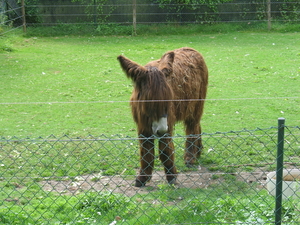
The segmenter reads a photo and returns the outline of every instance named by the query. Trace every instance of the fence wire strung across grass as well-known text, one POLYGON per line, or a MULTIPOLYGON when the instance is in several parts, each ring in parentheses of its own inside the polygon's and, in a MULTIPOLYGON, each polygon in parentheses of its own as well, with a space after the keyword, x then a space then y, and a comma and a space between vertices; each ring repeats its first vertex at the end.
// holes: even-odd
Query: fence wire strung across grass
MULTIPOLYGON (((3 203, 0 207, 0 224, 167 224, 274 224, 275 197, 269 193, 266 183, 268 173, 276 170, 276 156, 278 127, 272 127, 267 129, 232 131, 224 133, 202 134, 204 150, 197 166, 188 169, 184 164, 183 159, 185 137, 177 135, 173 137, 176 154, 176 165, 179 173, 176 185, 168 185, 163 170, 162 164, 156 155, 153 178, 144 188, 133 187, 134 181, 139 167, 138 138, 127 137, 120 135, 116 135, 108 137, 104 135, 73 138, 68 136, 57 137, 53 136, 34 138, 2 137, 0 141, 1 152, 0 157, 1 174, 0 179, 0 196, 3 203)), ((300 127, 286 127, 284 141, 284 169, 300 169, 300 127)), ((295 179, 297 184, 293 188, 293 196, 286 196, 283 189, 282 216, 282 224, 300 224, 300 191, 299 180, 295 179)), ((201 136, 194 136, 196 140, 201 136)))
POLYGON ((25 12, 25 5, 24 0, 19 1, 9 0, 1 0, 0 3, 0 34, 2 35, 9 32, 19 28, 22 27, 24 32, 26 31, 25 12))

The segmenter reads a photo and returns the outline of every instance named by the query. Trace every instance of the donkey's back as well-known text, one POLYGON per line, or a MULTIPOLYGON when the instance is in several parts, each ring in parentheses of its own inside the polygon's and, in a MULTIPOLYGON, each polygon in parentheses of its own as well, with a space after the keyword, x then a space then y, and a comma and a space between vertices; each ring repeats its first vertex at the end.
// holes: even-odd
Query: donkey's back
MULTIPOLYGON (((172 64, 172 72, 167 78, 169 84, 172 88, 174 96, 175 112, 177 121, 186 119, 191 117, 195 119, 199 122, 203 111, 204 104, 204 100, 206 97, 208 81, 208 70, 205 62, 203 56, 199 52, 194 49, 186 47, 182 47, 184 48, 177 49, 170 52, 174 52, 174 60, 172 64)), ((146 66, 162 67, 160 59, 148 63, 146 66)), ((168 51, 165 55, 169 53, 168 51)))

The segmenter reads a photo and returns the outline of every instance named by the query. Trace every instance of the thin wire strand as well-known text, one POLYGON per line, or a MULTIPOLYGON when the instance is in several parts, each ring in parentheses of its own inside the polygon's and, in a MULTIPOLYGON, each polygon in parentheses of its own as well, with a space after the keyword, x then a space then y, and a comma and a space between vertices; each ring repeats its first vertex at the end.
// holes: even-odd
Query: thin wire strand
POLYGON ((219 99, 184 99, 164 100, 149 100, 125 101, 76 101, 71 101, 69 102, 65 101, 61 102, 57 101, 51 102, 4 102, 0 103, 0 105, 25 105, 44 104, 50 104, 48 105, 57 104, 89 104, 108 103, 123 103, 142 102, 166 102, 170 101, 172 102, 201 101, 232 101, 251 100, 264 100, 283 99, 299 99, 300 97, 266 97, 262 98, 239 98, 219 99))

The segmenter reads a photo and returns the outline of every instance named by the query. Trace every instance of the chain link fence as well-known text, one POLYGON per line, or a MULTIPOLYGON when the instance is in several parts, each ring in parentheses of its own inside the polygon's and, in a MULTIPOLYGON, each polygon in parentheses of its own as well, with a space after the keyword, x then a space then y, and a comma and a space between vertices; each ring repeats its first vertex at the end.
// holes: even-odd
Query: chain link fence
POLYGON ((153 177, 143 188, 134 187, 134 180, 139 168, 139 139, 120 135, 108 136, 103 135, 73 138, 68 136, 57 137, 53 136, 34 138, 1 137, 0 142, 0 194, 2 203, 0 207, 0 224, 275 224, 300 224, 300 179, 299 175, 300 157, 300 127, 283 126, 285 130, 284 141, 282 204, 280 206, 280 221, 275 221, 276 185, 276 164, 278 141, 278 127, 262 129, 220 132, 210 134, 204 133, 201 136, 204 146, 204 151, 196 167, 186 168, 183 160, 185 136, 173 136, 175 147, 178 176, 177 183, 173 185, 167 184, 161 161, 156 156, 153 177))

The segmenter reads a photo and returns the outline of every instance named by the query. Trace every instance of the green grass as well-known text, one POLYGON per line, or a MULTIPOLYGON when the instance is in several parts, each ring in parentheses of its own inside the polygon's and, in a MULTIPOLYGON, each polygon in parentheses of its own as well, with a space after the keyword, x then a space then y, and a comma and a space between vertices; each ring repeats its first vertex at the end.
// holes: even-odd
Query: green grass
MULTIPOLYGON (((0 220, 1 224, 44 224, 46 220, 48 224, 109 224, 116 220, 118 224, 179 224, 188 222, 191 223, 226 223, 237 224, 241 223, 246 224, 263 224, 272 223, 274 220, 273 212, 274 208, 274 198, 269 195, 265 190, 257 191, 253 190, 249 191, 244 183, 233 182, 231 185, 224 185, 220 187, 215 187, 214 191, 207 189, 178 189, 173 186, 164 185, 160 185, 158 191, 147 194, 140 194, 133 197, 127 197, 123 195, 109 192, 84 192, 76 196, 62 195, 58 196, 54 194, 45 192, 39 189, 36 185, 31 187, 30 190, 19 190, 18 196, 11 201, 6 200, 5 207, 0 207, 0 220)), ((290 199, 284 201, 283 214, 283 224, 296 224, 300 222, 297 215, 300 208, 299 201, 290 199)), ((1 195, 4 196, 9 189, 5 187, 1 195)), ((9 195, 14 195, 14 192, 9 195)))
MULTIPOLYGON (((251 129, 258 127, 263 128, 276 125, 277 118, 282 116, 286 117, 288 125, 299 125, 299 90, 298 86, 300 53, 299 47, 299 33, 274 33, 233 32, 225 33, 160 36, 140 36, 136 37, 124 36, 96 37, 39 37, 25 38, 12 45, 15 51, 2 53, 1 82, 6 85, 1 85, 1 127, 0 136, 43 136, 68 134, 72 136, 85 136, 89 134, 121 134, 135 136, 128 100, 132 89, 131 83, 125 76, 119 67, 116 58, 119 54, 123 54, 142 64, 159 57, 168 50, 185 46, 189 46, 201 51, 207 62, 210 73, 208 93, 204 116, 202 121, 203 131, 209 133, 219 131, 239 130, 244 128, 251 129)), ((183 133, 179 126, 176 132, 183 133)))
MULTIPOLYGON (((221 33, 226 33, 244 31, 263 32, 267 32, 267 24, 263 22, 253 22, 251 23, 227 23, 205 24, 155 24, 147 25, 137 24, 136 31, 137 35, 177 35, 196 34, 221 33)), ((112 23, 108 24, 91 25, 81 24, 61 24, 51 27, 35 26, 28 29, 26 36, 30 37, 37 36, 49 37, 71 35, 92 36, 90 35, 97 36, 126 35, 133 35, 133 29, 131 25, 123 25, 112 23)), ((270 32, 299 32, 299 24, 295 23, 287 23, 273 22, 270 32)))
MULTIPOLYGON (((132 120, 128 101, 133 87, 121 70, 116 59, 119 54, 123 54, 141 64, 160 57, 166 51, 185 46, 193 47, 204 55, 210 72, 208 94, 202 123, 205 149, 199 164, 213 171, 237 172, 254 170, 266 163, 266 170, 274 170, 276 143, 276 128, 264 129, 277 125, 277 117, 285 117, 289 128, 286 132, 286 161, 299 163, 299 129, 291 127, 299 126, 300 102, 299 76, 300 72, 300 32, 294 32, 293 27, 277 27, 277 32, 264 32, 259 27, 247 29, 236 26, 191 27, 188 35, 183 27, 170 27, 171 36, 157 26, 152 26, 147 34, 133 37, 125 33, 121 36, 70 35, 75 28, 65 28, 65 34, 49 29, 43 33, 35 28, 28 28, 28 35, 24 37, 14 32, 0 36, 0 68, 1 72, 0 101, 1 170, 0 181, 1 189, 0 224, 41 224, 47 220, 51 224, 109 224, 118 217, 122 218, 117 224, 165 224, 193 222, 238 222, 269 221, 273 219, 274 199, 264 190, 257 190, 256 183, 252 187, 229 176, 224 176, 224 183, 204 189, 181 189, 163 184, 148 195, 138 194, 132 197, 116 194, 89 191, 73 196, 45 192, 37 182, 44 179, 71 179, 76 176, 95 173, 103 175, 134 175, 138 167, 138 143, 132 137, 136 136, 135 125, 132 120)), ((184 149, 182 125, 178 123, 175 133, 180 135, 175 139, 177 167, 179 172, 189 172, 182 161, 184 149)), ((296 200, 285 201, 283 214, 287 224, 299 223, 299 204, 296 200)), ((156 158, 155 170, 163 170, 160 162, 156 158)), ((213 177, 218 180, 220 174, 213 177)))

